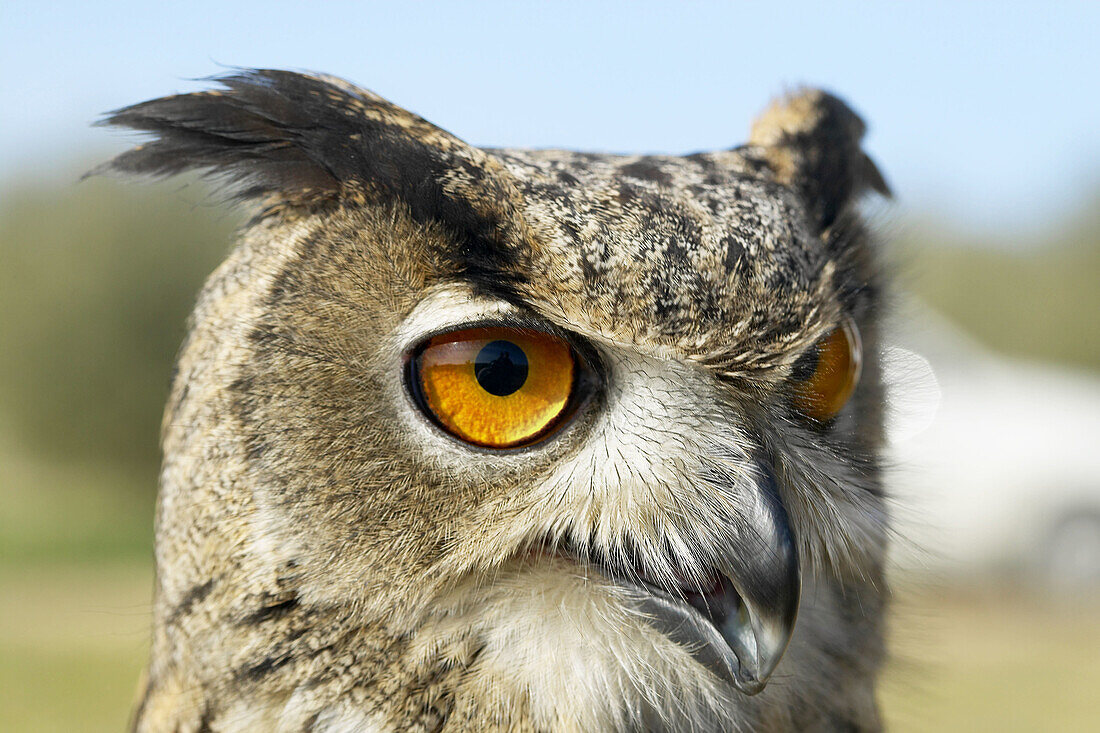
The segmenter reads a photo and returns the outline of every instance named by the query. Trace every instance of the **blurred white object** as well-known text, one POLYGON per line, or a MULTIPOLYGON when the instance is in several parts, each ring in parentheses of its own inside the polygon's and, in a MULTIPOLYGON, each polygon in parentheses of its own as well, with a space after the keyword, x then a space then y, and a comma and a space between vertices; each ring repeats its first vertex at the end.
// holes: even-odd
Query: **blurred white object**
POLYGON ((892 406, 887 412, 887 433, 891 440, 887 482, 894 496, 893 511, 896 531, 892 559, 897 570, 960 573, 1003 571, 1028 573, 1069 589, 1100 585, 1100 375, 1014 360, 990 352, 931 311, 915 305, 905 305, 886 334, 885 372, 892 406))

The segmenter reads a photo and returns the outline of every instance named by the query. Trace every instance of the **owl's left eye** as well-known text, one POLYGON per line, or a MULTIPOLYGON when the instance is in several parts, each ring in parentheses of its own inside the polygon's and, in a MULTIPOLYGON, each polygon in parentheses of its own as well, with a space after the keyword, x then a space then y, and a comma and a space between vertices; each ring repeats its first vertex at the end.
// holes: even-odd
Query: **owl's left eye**
POLYGON ((410 390, 421 409, 441 427, 459 439, 478 446, 500 449, 524 446, 547 437, 557 429, 572 411, 581 363, 572 346, 560 337, 538 330, 504 327, 487 327, 457 330, 432 337, 415 348, 410 356, 408 378, 410 390))

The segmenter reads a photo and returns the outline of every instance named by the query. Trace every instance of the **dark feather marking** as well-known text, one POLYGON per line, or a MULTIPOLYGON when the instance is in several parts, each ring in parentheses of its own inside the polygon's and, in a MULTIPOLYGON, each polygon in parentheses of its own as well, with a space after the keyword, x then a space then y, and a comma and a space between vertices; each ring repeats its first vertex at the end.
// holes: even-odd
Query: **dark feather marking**
POLYGON ((207 702, 204 707, 198 724, 197 733, 212 733, 213 730, 211 726, 214 716, 214 712, 209 702, 207 702))
POLYGON ((299 601, 298 596, 294 595, 289 598, 273 604, 263 606, 253 613, 243 619, 242 624, 257 624, 282 617, 299 606, 299 601))
POLYGON ((634 178, 655 183, 664 186, 670 185, 673 181, 672 176, 667 172, 661 169, 659 165, 651 159, 645 158, 621 167, 618 171, 620 175, 634 178))
POLYGON ((247 665, 235 671, 234 676, 237 680, 255 682, 275 672, 292 661, 293 657, 288 650, 284 652, 268 656, 258 663, 247 665))
POLYGON ((860 733, 866 729, 846 717, 841 717, 841 714, 833 714, 829 716, 828 720, 823 722, 822 730, 834 731, 836 733, 860 733))
POLYGON ((211 579, 203 583, 195 586, 187 591, 169 615, 169 623, 173 622, 179 618, 190 613, 194 606, 204 600, 213 588, 215 583, 215 579, 211 579))

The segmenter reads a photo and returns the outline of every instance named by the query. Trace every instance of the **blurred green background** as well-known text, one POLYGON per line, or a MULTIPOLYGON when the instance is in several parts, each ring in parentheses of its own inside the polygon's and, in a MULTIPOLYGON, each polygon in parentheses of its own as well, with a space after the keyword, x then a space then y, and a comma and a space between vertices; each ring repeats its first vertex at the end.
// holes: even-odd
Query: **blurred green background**
POLYGON ((152 519, 158 463, 157 434, 173 358, 198 286, 226 252, 235 221, 230 214, 207 207, 205 194, 177 183, 145 187, 93 180, 77 185, 77 174, 56 174, 52 182, 28 180, 7 183, 0 197, 0 381, 0 731, 102 731, 124 729, 147 645, 152 573, 152 519))
MULTIPOLYGON (((1085 3, 758 4, 506 3, 325 4, 324 18, 313 4, 194 2, 181 8, 118 0, 107 5, 0 3, 0 85, 0 419, 0 731, 107 731, 124 729, 147 649, 152 578, 152 519, 158 463, 157 437, 173 359, 201 280, 225 257, 240 219, 197 180, 129 183, 79 176, 121 148, 117 137, 87 127, 104 110, 200 84, 180 79, 224 71, 213 61, 333 72, 369 86, 478 144, 676 152, 724 147, 744 139, 750 119, 770 95, 802 82, 826 85, 850 99, 871 123, 868 147, 899 194, 896 207, 875 209, 902 292, 916 297, 918 317, 967 340, 930 357, 936 370, 966 372, 965 381, 943 380, 943 415, 971 424, 951 407, 996 375, 1013 374, 995 400, 973 403, 999 421, 1065 445, 1072 436, 1086 446, 1068 451, 1087 458, 1093 451, 1100 377, 1100 59, 1094 37, 1100 5, 1085 3), (1054 420, 1028 417, 1056 382, 1077 408, 1057 406, 1054 420)), ((1037 548, 1023 543, 1037 515, 1004 525, 1017 556, 908 564, 898 572, 890 638, 893 658, 880 694, 894 730, 1087 730, 1100 721, 1100 601, 1079 574, 1053 579, 1021 564, 1037 548)), ((984 466, 1005 463, 996 446, 961 441, 935 423, 925 432, 945 436, 932 456, 984 466)), ((994 483, 972 511, 978 519, 1015 496, 994 483)), ((1075 475, 1086 495, 1100 500, 1100 473, 1093 462, 1075 475)), ((899 538, 934 522, 897 512, 899 538)), ((1038 440, 1015 457, 1047 450, 1038 440)), ((1097 538, 1087 525, 1081 548, 1097 538)))

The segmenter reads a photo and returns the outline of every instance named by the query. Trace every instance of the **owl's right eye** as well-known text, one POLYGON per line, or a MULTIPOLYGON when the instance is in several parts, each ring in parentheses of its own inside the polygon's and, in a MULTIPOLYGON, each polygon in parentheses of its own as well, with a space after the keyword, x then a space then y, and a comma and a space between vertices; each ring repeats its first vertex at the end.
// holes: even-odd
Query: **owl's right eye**
POLYGON ((457 330, 432 337, 415 348, 410 356, 407 375, 410 390, 419 406, 436 424, 459 439, 477 446, 499 449, 514 448, 535 443, 556 431, 572 411, 576 396, 578 377, 583 365, 569 342, 557 336, 537 330, 506 327, 487 327, 457 330))
POLYGON ((858 330, 851 318, 845 318, 843 322, 820 340, 796 365, 794 377, 795 387, 793 403, 800 412, 817 422, 826 422, 837 415, 852 395, 859 381, 862 365, 862 347, 858 330))

